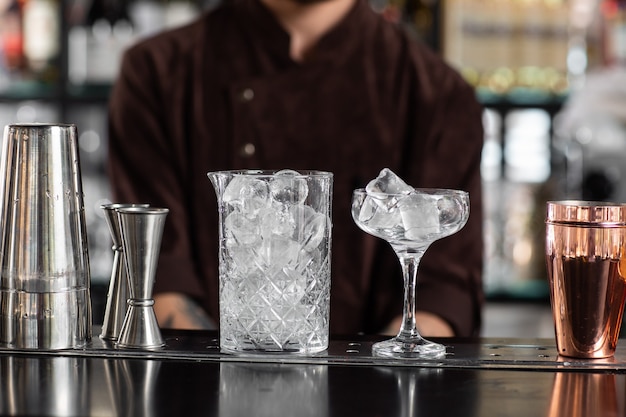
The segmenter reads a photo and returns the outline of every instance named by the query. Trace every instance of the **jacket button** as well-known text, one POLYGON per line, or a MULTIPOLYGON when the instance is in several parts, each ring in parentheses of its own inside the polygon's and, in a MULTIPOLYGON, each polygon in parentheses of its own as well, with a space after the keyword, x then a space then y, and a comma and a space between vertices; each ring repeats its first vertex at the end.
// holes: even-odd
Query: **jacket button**
POLYGON ((256 148, 254 144, 250 143, 247 143, 241 147, 241 156, 246 157, 250 157, 254 155, 256 150, 256 148))
POLYGON ((240 93, 240 97, 242 102, 249 102, 253 100, 254 96, 254 91, 250 88, 246 88, 240 93))

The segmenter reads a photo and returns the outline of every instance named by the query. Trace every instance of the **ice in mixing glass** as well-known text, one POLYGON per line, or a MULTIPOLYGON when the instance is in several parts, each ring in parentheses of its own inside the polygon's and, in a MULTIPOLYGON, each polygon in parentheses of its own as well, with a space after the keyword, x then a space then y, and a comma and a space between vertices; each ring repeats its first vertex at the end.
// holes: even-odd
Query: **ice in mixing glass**
POLYGON ((291 170, 282 170, 277 172, 261 171, 222 171, 208 174, 217 192, 220 221, 220 256, 219 260, 220 290, 220 348, 232 352, 287 352, 310 353, 322 351, 328 347, 330 281, 331 210, 332 173, 312 172, 301 173, 291 170))

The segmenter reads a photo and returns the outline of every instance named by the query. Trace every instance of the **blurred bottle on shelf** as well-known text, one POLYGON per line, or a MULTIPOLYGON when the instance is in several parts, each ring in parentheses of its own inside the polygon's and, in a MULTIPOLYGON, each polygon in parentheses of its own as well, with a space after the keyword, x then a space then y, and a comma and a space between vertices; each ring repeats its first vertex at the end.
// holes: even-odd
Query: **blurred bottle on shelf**
POLYGON ((71 27, 68 34, 69 58, 69 80, 74 86, 91 85, 108 85, 112 83, 118 72, 122 54, 131 44, 142 38, 153 35, 162 30, 187 23, 198 15, 199 8, 194 1, 171 0, 167 1, 156 0, 136 0, 131 2, 124 0, 92 0, 83 24, 71 27))
POLYGON ((165 11, 164 28, 171 28, 186 24, 198 15, 199 9, 195 2, 182 0, 171 0, 165 3, 165 11))
POLYGON ((17 90, 21 87, 34 83, 41 86, 54 86, 59 79, 58 62, 60 51, 60 6, 58 0, 15 0, 4 2, 0 1, 0 92, 8 89, 17 90))
POLYGON ((92 0, 83 25, 72 26, 68 34, 68 79, 73 85, 95 84, 109 84, 117 74, 122 51, 129 46, 134 39, 134 32, 133 23, 128 12, 128 2, 121 0, 92 0))
POLYGON ((444 7, 444 33, 443 54, 448 61, 463 73, 479 92, 487 96, 506 96, 517 101, 535 102, 564 94, 568 88, 568 55, 570 46, 569 21, 569 2, 562 0, 446 0, 444 7))
POLYGON ((626 65, 626 1, 622 0, 605 0, 601 2, 601 12, 604 24, 602 28, 602 47, 603 61, 606 66, 621 65, 626 65))
POLYGON ((135 0, 130 6, 130 14, 135 24, 138 38, 149 36, 166 29, 172 28, 186 24, 198 16, 201 8, 196 1, 184 0, 162 0, 158 1, 150 0, 135 0))
POLYGON ((485 293, 488 297, 536 300, 544 300, 549 295, 545 270, 544 244, 545 236, 544 217, 545 201, 552 198, 550 132, 550 115, 545 111, 537 108, 519 109, 503 114, 488 108, 484 112, 485 141, 481 166, 484 206, 484 268, 483 277, 485 293))
POLYGON ((8 77, 9 74, 23 69, 23 46, 21 9, 17 1, 15 0, 4 3, 0 2, 0 77, 8 77))
POLYGON ((402 25, 414 36, 435 50, 439 50, 441 35, 439 29, 439 24, 440 2, 437 0, 369 0, 369 3, 373 10, 379 13, 387 20, 402 25))
POLYGON ((58 79, 57 62, 60 50, 60 5, 58 0, 24 0, 22 13, 23 19, 23 51, 29 67, 32 72, 53 82, 58 79), (46 73, 53 72, 54 74, 46 73))

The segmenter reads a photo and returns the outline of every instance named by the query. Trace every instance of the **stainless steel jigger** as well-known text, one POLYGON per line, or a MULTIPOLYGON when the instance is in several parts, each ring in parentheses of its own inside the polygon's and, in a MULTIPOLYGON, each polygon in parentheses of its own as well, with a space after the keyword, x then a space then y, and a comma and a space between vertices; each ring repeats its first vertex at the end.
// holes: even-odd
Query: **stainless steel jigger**
POLYGON ((101 205, 101 208, 104 212, 106 221, 112 238, 112 249, 114 253, 113 264, 106 301, 105 311, 100 338, 114 341, 118 339, 127 310, 127 300, 129 296, 129 285, 125 260, 124 261, 123 249, 119 219, 116 209, 128 207, 149 207, 149 204, 117 204, 113 203, 101 205))
POLYGON ((128 301, 128 308, 117 343, 118 348, 160 349, 164 344, 153 307, 152 292, 165 219, 169 211, 165 208, 132 207, 116 208, 119 218, 124 257, 126 262, 129 284, 130 297, 128 301))

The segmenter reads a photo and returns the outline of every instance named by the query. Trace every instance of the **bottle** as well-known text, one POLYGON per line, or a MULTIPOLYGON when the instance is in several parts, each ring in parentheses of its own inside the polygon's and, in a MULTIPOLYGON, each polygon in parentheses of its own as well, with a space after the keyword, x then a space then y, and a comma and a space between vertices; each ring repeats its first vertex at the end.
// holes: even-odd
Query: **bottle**
POLYGON ((26 0, 23 4, 22 14, 23 16, 23 51, 30 70, 36 74, 42 74, 54 67, 54 62, 58 57, 60 50, 60 5, 58 0, 26 0))
POLYGON ((166 28, 171 28, 183 25, 194 19, 199 14, 199 10, 195 2, 187 0, 167 0, 165 7, 165 15, 164 24, 166 28))
POLYGON ((75 26, 70 29, 68 41, 69 49, 69 79, 72 84, 77 85, 89 84, 108 85, 114 80, 118 72, 122 53, 135 39, 134 27, 128 11, 128 2, 120 0, 93 0, 86 16, 85 24, 81 26, 75 26))
POLYGON ((9 86, 13 78, 19 76, 24 67, 22 25, 21 9, 17 0, 14 0, 5 5, 3 9, 0 9, 0 41, 0 90, 3 90, 9 86))
POLYGON ((130 24, 131 22, 128 11, 128 2, 120 0, 92 0, 86 19, 86 26, 92 26, 101 20, 106 20, 113 27, 117 22, 122 21, 130 24))

